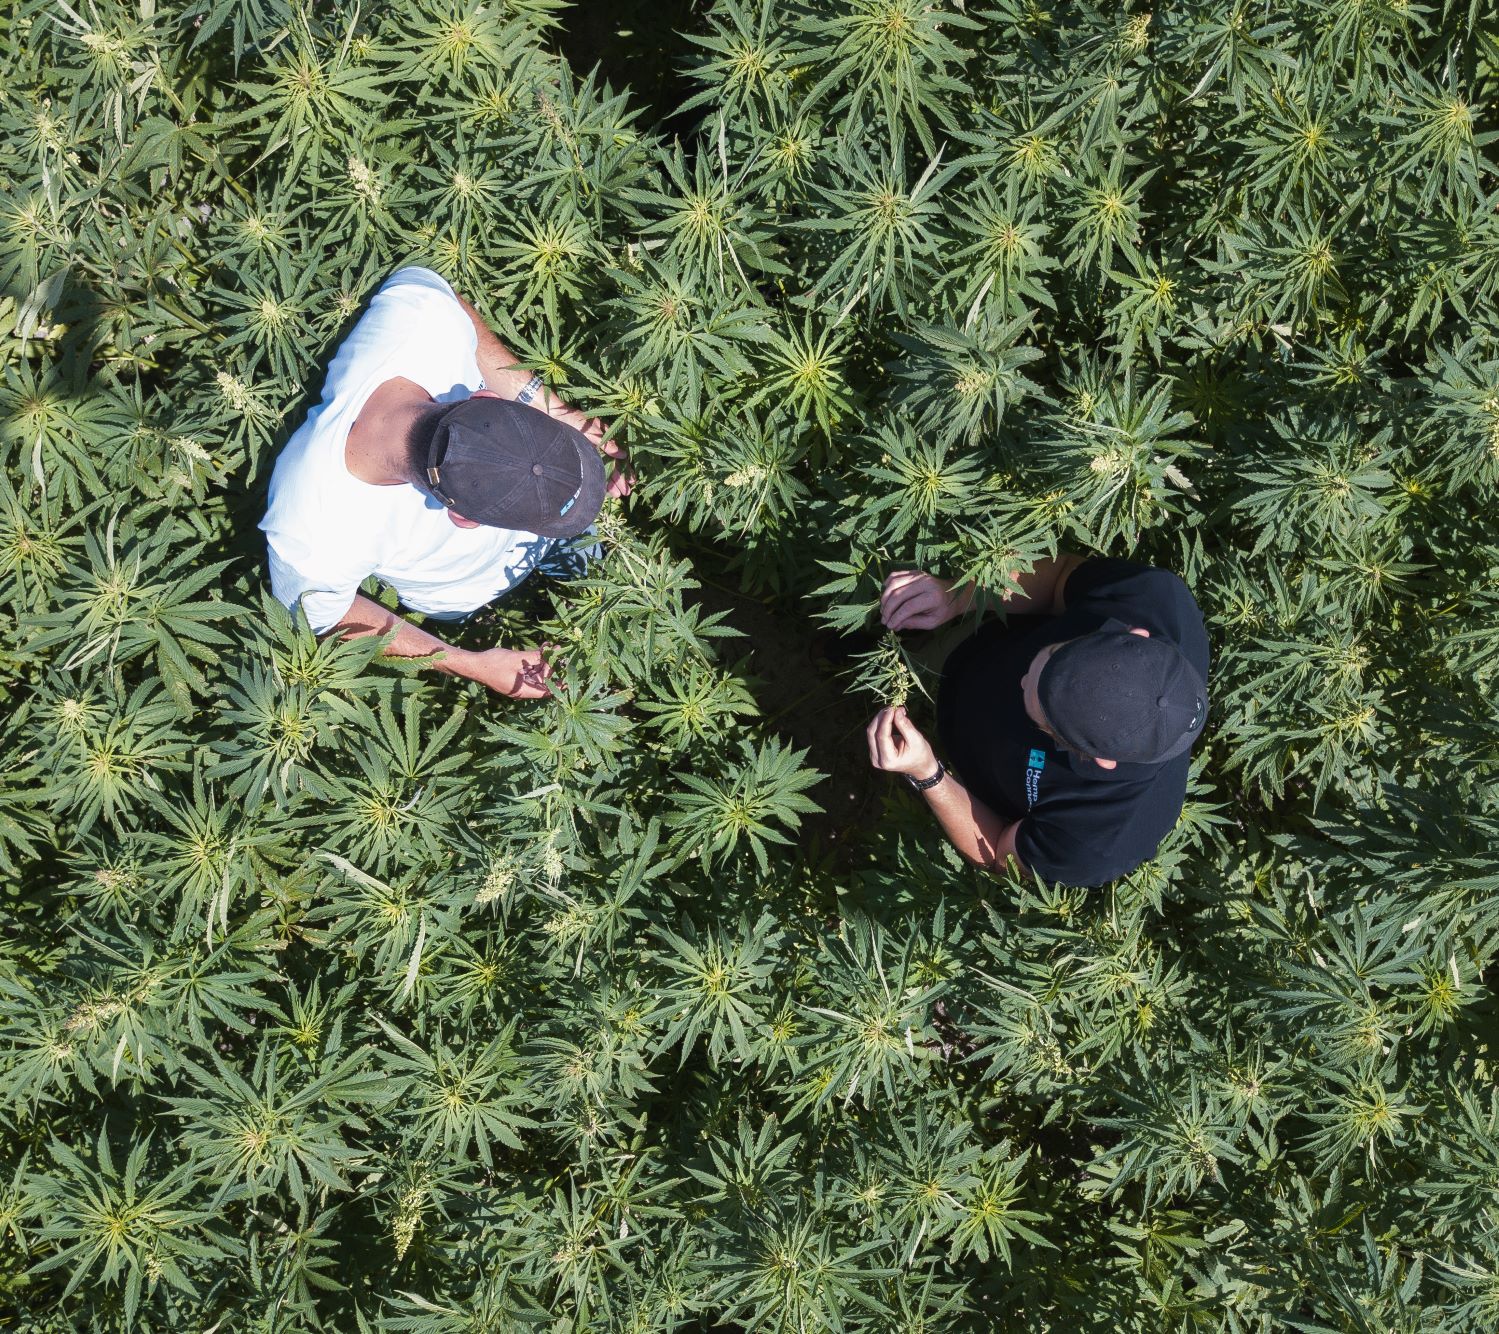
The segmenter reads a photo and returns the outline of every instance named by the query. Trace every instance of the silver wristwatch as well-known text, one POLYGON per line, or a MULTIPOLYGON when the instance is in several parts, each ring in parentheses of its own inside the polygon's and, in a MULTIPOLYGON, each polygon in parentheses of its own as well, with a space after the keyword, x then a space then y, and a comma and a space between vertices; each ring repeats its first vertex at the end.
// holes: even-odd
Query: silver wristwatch
POLYGON ((516 396, 515 401, 522 404, 529 405, 535 400, 545 387, 542 378, 534 373, 531 378, 516 396))

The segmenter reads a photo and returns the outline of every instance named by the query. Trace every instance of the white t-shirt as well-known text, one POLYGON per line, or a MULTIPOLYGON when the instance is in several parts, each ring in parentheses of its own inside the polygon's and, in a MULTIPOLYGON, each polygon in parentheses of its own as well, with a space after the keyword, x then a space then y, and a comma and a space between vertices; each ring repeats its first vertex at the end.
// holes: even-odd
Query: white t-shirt
POLYGON ((267 536, 272 590, 289 609, 301 601, 313 630, 325 632, 346 614, 363 580, 373 574, 393 587, 407 608, 447 617, 473 611, 523 580, 554 543, 535 534, 487 526, 459 528, 441 505, 410 484, 376 486, 354 477, 345 464, 348 432, 371 394, 384 382, 400 376, 413 381, 442 403, 464 399, 484 384, 476 361, 477 331, 447 282, 429 269, 408 266, 385 281, 332 359, 320 402, 282 450, 272 474, 267 512, 260 526, 267 536))

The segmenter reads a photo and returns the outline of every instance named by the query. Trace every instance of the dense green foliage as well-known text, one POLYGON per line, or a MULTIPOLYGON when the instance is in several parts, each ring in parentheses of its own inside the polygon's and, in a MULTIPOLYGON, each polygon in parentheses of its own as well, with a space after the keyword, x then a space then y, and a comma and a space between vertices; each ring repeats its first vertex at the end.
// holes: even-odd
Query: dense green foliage
MULTIPOLYGON (((1495 1098, 1499 585, 1499 191, 1485 118, 1499 91, 1499 38, 1479 0, 1173 1, 1150 10, 1004 0, 716 0, 697 16, 680 142, 554 53, 557 0, 399 0, 299 8, 279 0, 25 0, 0 16, 3 214, 0 740, 0 1326, 40 1330, 971 1330, 1480 1331, 1499 1327, 1499 1098, 1495 1098), (1214 643, 1213 714, 1184 816, 1156 862, 1100 891, 1001 882, 960 864, 899 784, 850 829, 818 813, 820 756, 790 741, 729 612, 704 607, 706 574, 840 628, 870 621, 881 576, 902 562, 998 582, 1055 549, 1134 554, 1181 571, 1199 595, 1214 643), (566 687, 554 702, 521 704, 312 635, 268 599, 256 529, 270 466, 362 300, 401 261, 438 268, 573 401, 602 413, 635 455, 641 486, 600 518, 609 557, 582 583, 527 591, 469 629, 469 643, 565 644, 566 687)), ((863 664, 867 703, 904 685, 899 652, 863 664)))

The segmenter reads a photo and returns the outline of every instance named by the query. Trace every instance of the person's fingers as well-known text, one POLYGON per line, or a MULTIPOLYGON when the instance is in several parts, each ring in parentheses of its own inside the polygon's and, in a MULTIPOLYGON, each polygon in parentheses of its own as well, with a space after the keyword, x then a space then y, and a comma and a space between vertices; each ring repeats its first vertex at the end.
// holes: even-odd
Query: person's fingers
POLYGON ((555 666, 550 656, 558 650, 558 646, 548 640, 534 649, 517 652, 517 668, 521 674, 528 678, 543 679, 553 671, 555 666))
POLYGON ((902 705, 897 711, 896 725, 902 738, 904 752, 909 759, 930 749, 930 745, 923 733, 912 721, 902 705))
POLYGON ((885 610, 885 622, 890 629, 926 628, 915 624, 917 618, 923 618, 940 617, 944 603, 941 591, 932 584, 927 583, 901 589, 891 597, 889 606, 885 610))
POLYGON ((921 571, 902 570, 892 572, 887 576, 882 587, 881 599, 883 603, 895 597, 903 590, 920 581, 923 577, 921 571))
POLYGON ((944 608, 939 606, 925 608, 912 614, 906 619, 901 628, 905 629, 920 630, 931 629, 943 623, 944 617, 944 608))
POLYGON ((513 697, 523 699, 539 699, 550 692, 526 665, 521 665, 517 670, 510 688, 505 692, 513 697))
POLYGON ((893 721, 892 710, 888 707, 879 711, 872 720, 867 729, 867 734, 872 765, 880 770, 888 769, 893 756, 893 751, 890 739, 890 731, 893 721))
POLYGON ((903 609, 912 596, 912 589, 908 584, 902 584, 885 590, 881 599, 881 617, 887 628, 897 629, 903 616, 903 609))
POLYGON ((615 467, 606 485, 606 494, 613 497, 622 498, 629 495, 636 481, 634 471, 625 461, 615 467))
POLYGON ((892 707, 890 727, 892 756, 903 757, 908 747, 908 740, 910 733, 910 725, 902 706, 892 707))
POLYGON ((536 699, 551 697, 553 693, 548 682, 549 672, 538 665, 525 669, 522 673, 520 697, 536 699))
POLYGON ((584 412, 569 405, 559 398, 551 398, 546 409, 549 415, 580 431, 597 447, 603 442, 603 425, 600 420, 588 417, 584 412))
POLYGON ((911 720, 905 706, 899 706, 897 720, 903 734, 907 739, 922 742, 925 738, 919 727, 911 720))
POLYGON ((906 581, 891 590, 892 600, 899 602, 913 598, 930 596, 940 591, 934 579, 930 576, 918 573, 916 577, 906 581))
POLYGON ((876 732, 876 745, 881 761, 880 768, 892 769, 898 761, 900 747, 894 732, 896 720, 894 709, 888 708, 880 712, 877 720, 879 725, 876 732))
POLYGON ((887 627, 892 630, 903 629, 909 621, 913 613, 920 604, 919 594, 914 595, 906 590, 899 590, 883 609, 883 618, 887 627))
POLYGON ((892 576, 886 581, 881 594, 881 603, 883 608, 888 608, 900 600, 908 586, 909 580, 901 579, 897 580, 896 576, 892 576))

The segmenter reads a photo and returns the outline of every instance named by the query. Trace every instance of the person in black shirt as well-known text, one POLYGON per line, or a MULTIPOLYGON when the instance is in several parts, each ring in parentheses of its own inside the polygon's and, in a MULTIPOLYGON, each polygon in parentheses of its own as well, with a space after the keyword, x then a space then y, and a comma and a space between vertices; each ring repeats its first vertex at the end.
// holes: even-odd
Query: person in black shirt
MULTIPOLYGON (((950 840, 969 860, 998 871, 1009 860, 1053 883, 1089 887, 1117 879, 1150 858, 1179 816, 1185 795, 1191 747, 1206 721, 1209 648, 1201 613, 1183 581, 1175 573, 1124 560, 1065 555, 1039 563, 1000 604, 1012 615, 984 623, 949 655, 942 668, 937 703, 938 732, 956 773, 949 774, 903 708, 884 708, 867 728, 871 762, 876 768, 904 775, 924 796, 950 840)), ((889 575, 882 594, 882 620, 895 631, 935 629, 969 610, 978 592, 924 572, 907 570, 889 575)))

